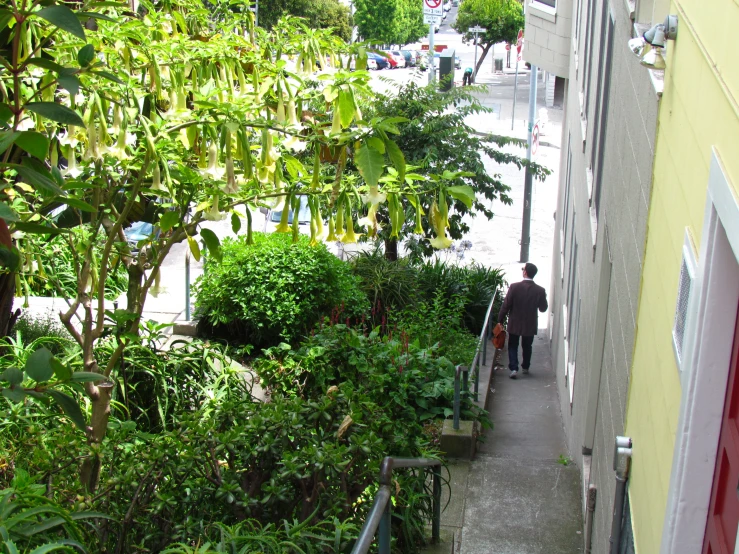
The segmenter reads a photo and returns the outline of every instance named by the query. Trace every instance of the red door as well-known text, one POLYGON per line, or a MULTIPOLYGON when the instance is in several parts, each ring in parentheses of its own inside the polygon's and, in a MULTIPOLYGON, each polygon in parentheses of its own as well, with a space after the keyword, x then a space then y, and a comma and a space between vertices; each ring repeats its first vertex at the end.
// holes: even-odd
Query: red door
POLYGON ((736 325, 721 431, 714 475, 714 479, 702 554, 734 554, 739 522, 739 378, 737 366, 739 365, 739 316, 736 325))

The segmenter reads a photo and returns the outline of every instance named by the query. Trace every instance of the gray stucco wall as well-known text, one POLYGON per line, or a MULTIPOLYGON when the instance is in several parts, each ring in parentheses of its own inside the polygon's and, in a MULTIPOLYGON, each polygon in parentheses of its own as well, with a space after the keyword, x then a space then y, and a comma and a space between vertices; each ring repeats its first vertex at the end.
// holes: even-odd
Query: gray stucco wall
POLYGON ((564 268, 560 261, 562 234, 555 235, 553 277, 551 287, 552 355, 557 374, 564 424, 571 456, 583 467, 583 446, 592 449, 590 472, 583 477, 598 488, 594 523, 593 554, 608 553, 615 483, 612 455, 615 437, 623 433, 649 203, 657 119, 658 98, 647 71, 626 47, 633 27, 623 0, 588 2, 596 8, 591 55, 590 90, 584 137, 581 112, 588 89, 582 82, 586 58, 585 26, 590 19, 585 5, 582 16, 578 52, 571 51, 566 102, 557 225, 560 230, 564 217, 568 220, 564 241, 564 268), (600 51, 608 42, 601 34, 601 19, 604 13, 614 21, 612 63, 603 70, 610 73, 609 101, 604 120, 606 127, 603 143, 602 187, 599 215, 595 218, 588 174, 596 129, 595 111, 600 51), (580 290, 580 318, 575 367, 573 400, 571 404, 565 356, 573 337, 566 338, 562 314, 569 283, 571 252, 571 223, 574 216, 578 250, 577 271, 580 290), (567 165, 567 138, 572 149, 568 204, 564 206, 568 178, 567 165))

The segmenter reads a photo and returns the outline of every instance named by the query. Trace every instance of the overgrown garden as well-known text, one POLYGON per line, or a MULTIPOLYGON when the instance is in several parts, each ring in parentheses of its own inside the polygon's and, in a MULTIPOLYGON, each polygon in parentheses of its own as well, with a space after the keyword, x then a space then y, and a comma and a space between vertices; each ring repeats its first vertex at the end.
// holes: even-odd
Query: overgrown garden
MULTIPOLYGON (((461 267, 370 253, 344 263, 328 252, 322 241, 378 240, 387 244, 413 236, 423 252, 446 247, 464 230, 454 216, 474 209, 479 194, 491 200, 506 192, 502 182, 480 182, 474 171, 412 148, 413 119, 377 99, 362 68, 365 49, 296 19, 284 18, 268 32, 256 27, 247 1, 203 4, 198 0, 151 2, 13 0, 0 10, 0 337, 0 542, 6 552, 348 552, 369 509, 382 456, 437 456, 435 423, 451 414, 453 365, 470 361, 487 304, 503 282, 500 273, 478 266, 461 267), (205 274, 197 285, 198 311, 205 338, 165 343, 164 327, 143 320, 147 297, 158 285, 164 260, 179 242, 197 259, 205 255, 205 274), (60 296, 67 306, 50 320, 40 320, 12 311, 13 296, 60 296), (282 208, 284 216, 273 236, 252 231, 252 214, 260 207, 282 208), (306 197, 311 215, 310 236, 302 236, 286 215, 306 197), (224 243, 205 223, 227 218, 238 238, 224 243), (133 244, 123 230, 136 220, 152 223, 152 233, 133 244), (359 71, 343 69, 353 58, 359 71)), ((393 522, 397 551, 413 552, 423 541, 430 501, 423 474, 398 473, 393 522)), ((481 417, 468 402, 466 417, 481 417)), ((497 161, 522 163, 505 155, 497 161)))

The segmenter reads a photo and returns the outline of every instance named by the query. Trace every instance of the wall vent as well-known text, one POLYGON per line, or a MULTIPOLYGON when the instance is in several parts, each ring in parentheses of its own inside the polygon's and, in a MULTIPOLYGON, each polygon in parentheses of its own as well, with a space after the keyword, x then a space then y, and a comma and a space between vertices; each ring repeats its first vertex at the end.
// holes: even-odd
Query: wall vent
POLYGON ((689 313, 690 296, 694 281, 696 270, 696 260, 690 236, 686 228, 684 245, 682 251, 682 261, 678 285, 677 299, 672 333, 673 337, 673 344, 679 368, 682 370, 686 340, 685 332, 690 314, 689 313))

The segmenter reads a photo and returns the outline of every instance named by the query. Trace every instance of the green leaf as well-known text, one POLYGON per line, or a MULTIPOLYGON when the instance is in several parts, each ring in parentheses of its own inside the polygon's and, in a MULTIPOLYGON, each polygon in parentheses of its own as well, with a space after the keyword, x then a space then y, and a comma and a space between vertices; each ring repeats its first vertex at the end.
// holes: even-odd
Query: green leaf
POLYGON ((366 139, 367 144, 372 148, 385 155, 386 149, 385 145, 381 139, 377 137, 370 137, 366 139))
POLYGON ((3 371, 0 375, 0 381, 7 381, 12 386, 20 384, 23 380, 23 373, 20 369, 13 367, 9 367, 3 371))
POLYGON ((26 104, 25 108, 43 117, 62 124, 84 127, 84 123, 81 117, 73 110, 65 106, 52 102, 34 102, 26 104))
POLYGON ((0 218, 8 222, 12 222, 19 221, 19 216, 6 204, 0 201, 0 218))
POLYGON ((32 131, 24 131, 15 139, 15 144, 33 156, 42 161, 46 160, 49 152, 50 141, 46 136, 40 133, 32 131))
POLYGON ((14 17, 11 11, 3 9, 4 10, 0 10, 0 31, 4 30, 10 21, 14 17))
POLYGON ((94 207, 88 203, 78 199, 72 198, 65 198, 60 199, 64 202, 70 207, 86 212, 91 213, 95 211, 94 207))
POLYGON ((85 32, 79 20, 73 11, 65 6, 57 5, 53 5, 43 8, 34 14, 39 17, 66 31, 83 40, 86 40, 85 32))
POLYGON ((355 162, 362 176, 369 186, 375 186, 383 172, 384 168, 384 158, 382 154, 375 149, 370 147, 366 144, 363 144, 356 153, 355 158, 355 162))
POLYGON ((13 113, 9 106, 4 103, 0 103, 0 120, 4 123, 8 123, 13 117, 13 113))
POLYGON ((180 219, 180 214, 176 211, 168 211, 163 214, 160 219, 158 224, 160 228, 163 232, 167 232, 174 227, 174 225, 178 223, 180 219))
POLYGON ((93 44, 87 44, 78 51, 77 58, 78 63, 80 67, 85 68, 89 66, 95 58, 95 50, 93 44))
POLYGON ((106 379, 102 374, 91 372, 81 371, 77 371, 72 373, 71 382, 92 382, 101 381, 106 379))
POLYGON ((67 545, 58 543, 50 543, 45 545, 39 546, 29 553, 32 554, 45 554, 53 551, 60 550, 69 551, 69 547, 67 545))
POLYGON ((60 86, 69 92, 72 97, 78 94, 81 85, 79 80, 76 76, 68 74, 60 73, 57 79, 60 86))
POLYGON ((60 73, 61 73, 68 69, 52 60, 45 58, 41 58, 35 57, 28 60, 27 61, 28 64, 32 65, 60 73))
POLYGON ((55 390, 48 390, 47 394, 53 398, 61 407, 64 412, 81 431, 86 431, 86 424, 85 419, 79 406, 75 399, 62 392, 55 390))
POLYGON ((0 155, 4 152, 13 144, 20 133, 11 131, 0 131, 0 155))
POLYGON ((298 160, 294 157, 288 154, 283 154, 283 160, 285 163, 286 168, 290 176, 294 179, 296 179, 300 176, 306 174, 306 170, 303 164, 298 160))
POLYGON ((241 228, 241 218, 236 213, 232 213, 231 220, 232 230, 234 234, 238 234, 241 228))
POLYGON ((356 114, 356 110, 351 92, 347 90, 340 90, 338 99, 340 110, 340 120, 343 127, 348 127, 356 114))
POLYGON ((218 238, 214 232, 206 228, 200 229, 200 234, 205 244, 208 251, 217 261, 222 262, 222 256, 220 242, 218 238))
POLYGON ((78 17, 88 17, 100 20, 103 20, 115 23, 119 23, 118 21, 106 15, 100 13, 94 12, 78 12, 78 17))
POLYGON ((123 85, 125 84, 124 81, 115 75, 109 72, 105 71, 94 71, 91 73, 93 73, 102 77, 106 79, 117 83, 123 85))
POLYGON ((49 192, 55 195, 64 196, 64 191, 49 177, 30 167, 14 164, 7 164, 7 166, 15 169, 25 182, 47 192, 49 192))
POLYGON ((190 250, 192 254, 196 261, 200 261, 201 255, 200 248, 196 240, 192 237, 188 235, 187 239, 190 250))
POLYGON ((21 388, 6 388, 2 390, 2 395, 4 396, 13 402, 19 403, 23 401, 26 396, 26 392, 21 388))
POLYGON ((16 271, 20 265, 20 256, 17 247, 8 248, 4 245, 0 244, 0 265, 10 271, 16 271))
POLYGON ((33 352, 27 359, 24 369, 28 376, 37 382, 46 382, 54 375, 54 371, 51 366, 50 363, 52 356, 51 352, 47 349, 42 347, 33 352))
POLYGON ((471 208, 473 203, 475 199, 475 193, 472 187, 468 185, 460 185, 446 188, 447 193, 454 198, 462 202, 466 205, 468 209, 471 208))
POLYGON ((19 222, 21 221, 14 223, 14 229, 22 231, 27 233, 40 234, 52 234, 54 235, 62 233, 64 230, 40 224, 31 222, 19 222))
POLYGON ((72 377, 72 370, 55 357, 50 358, 50 364, 58 380, 63 381, 69 381, 72 377))
POLYGON ((399 174, 399 180, 402 185, 405 182, 406 166, 404 155, 398 146, 393 140, 387 139, 385 143, 388 155, 391 161, 399 174))

